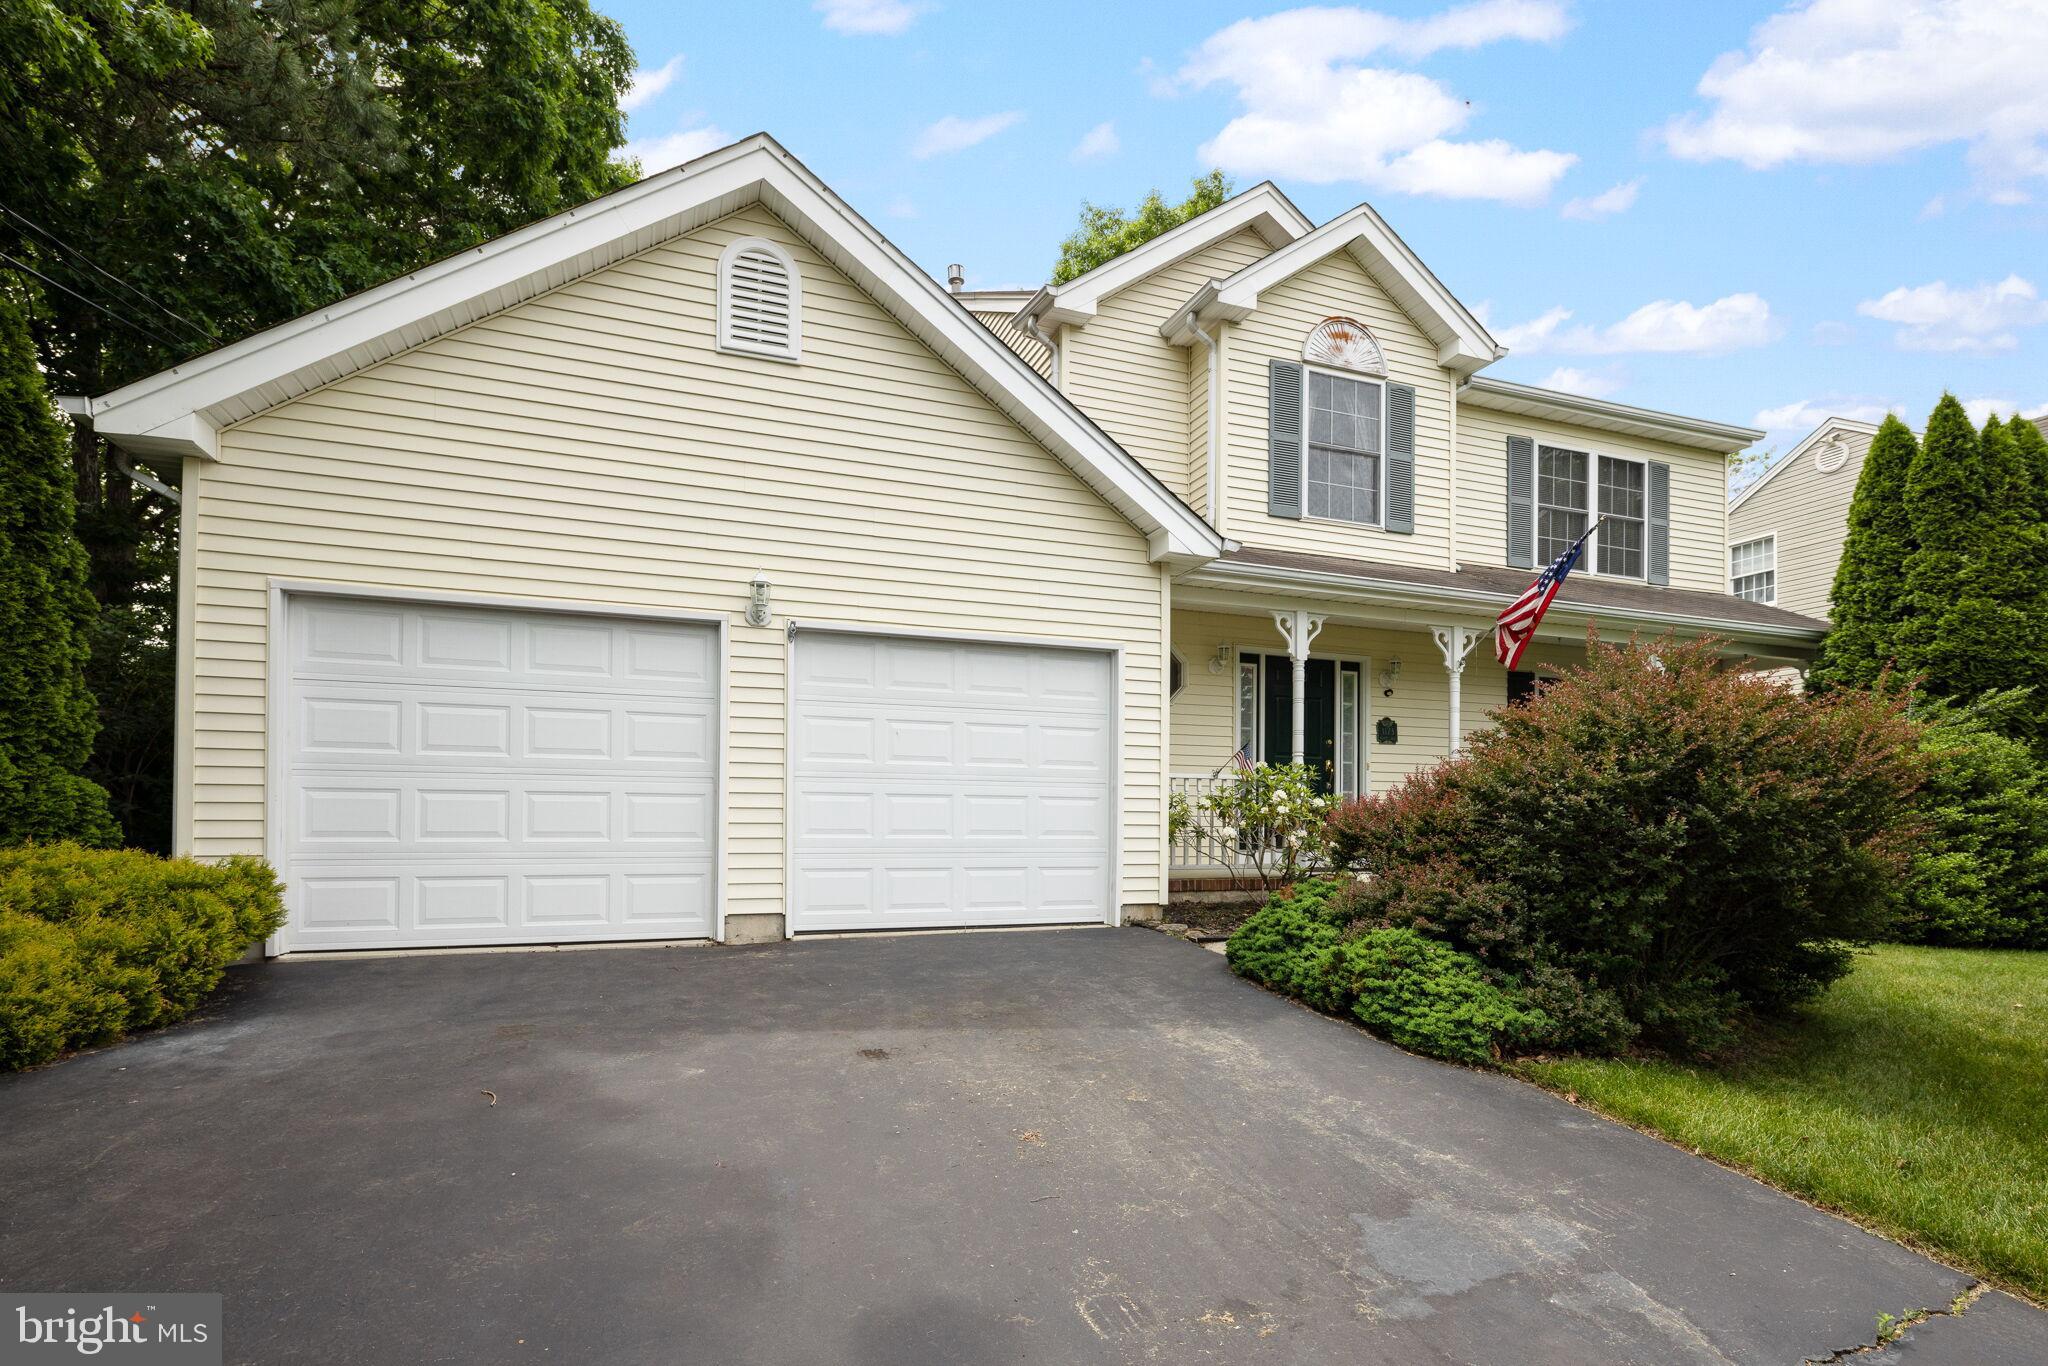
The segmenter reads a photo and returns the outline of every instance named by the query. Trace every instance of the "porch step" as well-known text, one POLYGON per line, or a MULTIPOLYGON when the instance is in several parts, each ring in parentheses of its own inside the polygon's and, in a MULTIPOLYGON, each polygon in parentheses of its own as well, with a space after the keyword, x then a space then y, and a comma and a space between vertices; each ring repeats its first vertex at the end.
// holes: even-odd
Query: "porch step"
POLYGON ((1169 884, 1169 902, 1206 906, 1263 905, 1269 894, 1256 886, 1250 887, 1232 883, 1229 879, 1174 879, 1169 884))

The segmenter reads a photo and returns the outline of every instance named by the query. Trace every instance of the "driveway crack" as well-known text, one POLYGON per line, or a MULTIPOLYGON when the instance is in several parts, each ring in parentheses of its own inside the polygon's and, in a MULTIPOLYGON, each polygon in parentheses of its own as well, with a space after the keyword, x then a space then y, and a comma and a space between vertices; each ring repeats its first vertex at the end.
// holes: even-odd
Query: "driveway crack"
POLYGON ((1872 1341, 1836 1350, 1824 1356, 1804 1358, 1805 1366, 1825 1366, 1881 1351, 1899 1341, 1910 1329, 1936 1318, 1961 1318, 1972 1305, 1987 1292, 1988 1287, 1981 1281, 1973 1281, 1943 1309, 1922 1308, 1904 1311, 1896 1315, 1885 1311, 1876 1316, 1876 1334, 1872 1341))

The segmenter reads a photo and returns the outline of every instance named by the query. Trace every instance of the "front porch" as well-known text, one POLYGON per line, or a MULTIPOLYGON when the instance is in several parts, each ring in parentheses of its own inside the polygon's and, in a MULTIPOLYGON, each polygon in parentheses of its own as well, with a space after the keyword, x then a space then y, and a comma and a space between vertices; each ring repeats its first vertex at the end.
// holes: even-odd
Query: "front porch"
MULTIPOLYGON (((1237 772, 1236 754, 1253 764, 1305 763, 1318 772, 1324 790, 1339 798, 1386 791, 1452 753, 1452 740, 1487 724, 1488 715, 1543 674, 1584 659, 1584 641, 1541 637, 1530 646, 1514 678, 1494 659, 1490 620, 1450 615, 1402 618, 1401 608, 1369 609, 1331 602, 1214 604, 1192 593, 1201 605, 1177 606, 1172 616, 1173 649, 1180 668, 1171 714, 1170 789, 1199 814, 1204 799, 1237 772)), ((1207 822, 1189 820, 1172 844, 1171 865, 1178 886, 1200 876, 1231 876, 1249 861, 1239 839, 1225 843, 1207 822)))

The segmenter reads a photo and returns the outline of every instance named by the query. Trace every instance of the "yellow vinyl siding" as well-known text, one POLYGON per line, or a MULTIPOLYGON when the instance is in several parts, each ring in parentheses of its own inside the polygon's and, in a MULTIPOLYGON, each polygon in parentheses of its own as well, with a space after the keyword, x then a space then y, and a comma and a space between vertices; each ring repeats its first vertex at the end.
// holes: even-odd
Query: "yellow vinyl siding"
POLYGON ((1726 457, 1690 447, 1478 408, 1468 403, 1459 409, 1459 558, 1462 563, 1490 566, 1507 565, 1506 444, 1508 436, 1527 436, 1539 443, 1639 460, 1664 462, 1670 466, 1670 586, 1675 588, 1722 593, 1727 592, 1726 457))
POLYGON ((1043 376, 1051 376, 1051 352, 1044 344, 1025 334, 1014 325, 1011 314, 976 312, 972 315, 1043 376))
POLYGON ((219 464, 188 467, 192 804, 180 845, 204 856, 264 849, 267 588, 272 578, 730 614, 728 912, 783 910, 785 628, 791 619, 1102 643, 1123 646, 1121 874, 1125 902, 1157 902, 1161 886, 1162 581, 1141 534, 773 216, 753 208, 257 416, 224 433, 219 464), (717 255, 733 239, 752 235, 782 243, 803 271, 802 365, 715 351, 713 300, 717 255), (757 570, 771 578, 775 621, 764 629, 744 625, 746 586, 757 570))
POLYGON ((1445 567, 1449 542, 1449 453, 1453 377, 1436 362, 1436 347, 1348 252, 1339 251, 1261 293, 1257 310, 1226 330, 1225 534, 1246 544, 1400 564, 1445 567), (1380 345, 1392 380, 1416 389, 1415 530, 1409 535, 1331 520, 1273 518, 1268 512, 1268 363, 1275 359, 1299 361, 1309 331, 1332 316, 1347 316, 1366 325, 1380 345))
POLYGON ((1060 336, 1061 388, 1079 407, 1182 497, 1190 495, 1193 434, 1190 409, 1191 373, 1207 365, 1198 343, 1192 350, 1167 343, 1157 330, 1203 283, 1228 276, 1271 251, 1257 234, 1247 229, 1148 275, 1098 302, 1098 314, 1083 327, 1063 327, 1060 336))
MULTIPOLYGON (((1410 775, 1440 762, 1449 751, 1449 678, 1442 655, 1427 628, 1368 627, 1331 624, 1315 637, 1311 656, 1370 660, 1365 686, 1367 774, 1371 793, 1386 792, 1410 775), (1398 726, 1398 743, 1388 747, 1377 744, 1372 727, 1382 716, 1391 716, 1398 726), (1394 657, 1402 662, 1388 698, 1379 674, 1394 657)), ((1200 778, 1228 768, 1235 744, 1236 686, 1235 654, 1219 674, 1208 671, 1220 645, 1229 644, 1238 653, 1285 656, 1286 650, 1269 616, 1252 617, 1202 611, 1174 611, 1173 644, 1185 662, 1183 690, 1174 698, 1170 727, 1173 775, 1200 778)), ((1485 634, 1468 657, 1461 688, 1461 731, 1468 736, 1489 724, 1488 713, 1506 703, 1507 674, 1493 658, 1491 635, 1485 634)), ((1529 671, 1553 670, 1583 659, 1583 648, 1561 640, 1532 642, 1521 667, 1529 671)))
POLYGON ((1843 432, 1840 437, 1848 450, 1844 464, 1831 472, 1822 472, 1814 461, 1819 443, 1800 453, 1794 463, 1773 473, 1770 483, 1729 511, 1729 547, 1765 536, 1776 536, 1776 606, 1825 620, 1830 612, 1829 595, 1846 536, 1848 512, 1872 436, 1857 432, 1843 432))

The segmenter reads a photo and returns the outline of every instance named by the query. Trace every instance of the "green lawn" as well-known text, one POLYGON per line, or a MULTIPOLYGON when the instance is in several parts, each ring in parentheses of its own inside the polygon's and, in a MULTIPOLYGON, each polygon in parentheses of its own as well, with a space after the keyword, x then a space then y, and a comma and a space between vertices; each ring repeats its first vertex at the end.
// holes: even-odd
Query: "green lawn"
POLYGON ((1617 1118, 1657 1132, 1945 1258, 2007 1288, 2048 1300, 2048 953, 1883 947, 1871 952, 1791 1027, 1756 1045, 1742 1060, 1710 1067, 1624 1060, 1571 1060, 1524 1064, 1517 1071, 1617 1118))

